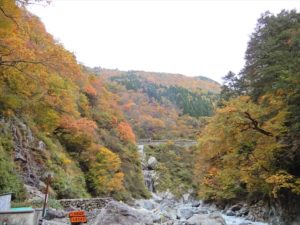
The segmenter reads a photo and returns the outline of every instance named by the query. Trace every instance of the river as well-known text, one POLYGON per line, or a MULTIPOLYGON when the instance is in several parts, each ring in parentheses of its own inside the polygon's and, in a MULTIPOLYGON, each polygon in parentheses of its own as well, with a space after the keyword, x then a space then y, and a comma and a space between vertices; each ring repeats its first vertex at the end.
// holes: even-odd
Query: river
MULTIPOLYGON (((180 218, 182 212, 189 213, 194 213, 196 214, 200 212, 210 213, 214 213, 216 212, 220 213, 226 222, 227 225, 269 225, 266 223, 250 221, 242 217, 230 216, 226 215, 215 207, 209 205, 203 204, 203 201, 189 198, 184 200, 175 200, 170 193, 154 193, 155 188, 153 187, 154 185, 153 177, 156 176, 155 171, 147 168, 147 166, 143 166, 143 170, 144 177, 145 183, 148 189, 152 194, 152 199, 148 200, 140 200, 139 203, 144 208, 158 214, 157 216, 166 215, 165 208, 168 208, 169 217, 174 219, 174 224, 185 224, 184 219, 180 218), (196 207, 197 202, 199 202, 198 206, 196 207), (170 196, 166 198, 162 196, 170 196)), ((147 159, 146 155, 144 151, 144 145, 139 144, 138 147, 142 162, 143 165, 147 165, 147 159)))

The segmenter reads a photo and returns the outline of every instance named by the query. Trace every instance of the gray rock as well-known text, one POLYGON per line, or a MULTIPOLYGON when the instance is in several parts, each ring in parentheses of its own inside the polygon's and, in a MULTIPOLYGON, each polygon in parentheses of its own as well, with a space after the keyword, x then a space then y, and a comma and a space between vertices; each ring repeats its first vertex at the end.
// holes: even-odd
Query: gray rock
POLYGON ((63 218, 67 217, 67 213, 61 210, 57 210, 50 208, 47 210, 46 219, 49 220, 50 220, 58 218, 63 218))
POLYGON ((174 225, 174 221, 173 220, 169 220, 165 222, 164 221, 163 225, 174 225))
POLYGON ((242 208, 235 214, 240 217, 247 215, 248 215, 249 211, 249 209, 246 205, 242 207, 242 208))
POLYGON ((182 198, 182 202, 185 203, 187 203, 190 197, 190 194, 188 193, 184 194, 183 194, 182 198))
POLYGON ((238 204, 231 206, 229 209, 230 211, 235 212, 240 210, 243 206, 242 204, 238 204))
POLYGON ((159 203, 163 200, 162 197, 154 193, 150 193, 152 194, 152 199, 157 203, 159 203))
POLYGON ((190 225, 226 225, 226 223, 223 217, 218 213, 214 213, 210 214, 195 214, 190 218, 187 220, 187 224, 190 225))
POLYGON ((181 219, 186 219, 184 220, 188 219, 193 216, 194 212, 193 208, 185 207, 187 208, 179 208, 177 211, 177 217, 181 219))
POLYGON ((149 210, 153 210, 158 204, 152 200, 142 199, 138 200, 136 200, 135 205, 142 208, 149 210))
POLYGON ((138 210, 128 206, 128 205, 116 201, 112 201, 108 203, 106 207, 102 209, 100 214, 96 217, 95 225, 147 225, 151 225, 153 224, 153 220, 150 215, 151 213, 148 211, 138 210))
POLYGON ((194 209, 194 214, 209 214, 209 209, 205 207, 199 207, 194 209))
POLYGON ((209 218, 215 219, 215 220, 219 221, 222 225, 226 225, 226 221, 225 220, 221 215, 220 213, 216 212, 209 214, 209 218))
POLYGON ((161 215, 157 213, 153 213, 155 214, 152 214, 152 219, 154 223, 160 223, 162 219, 161 215))
POLYGON ((230 211, 226 212, 226 215, 229 216, 236 216, 236 213, 232 212, 233 211, 230 211))
POLYGON ((197 207, 201 206, 202 202, 200 201, 193 201, 192 203, 192 207, 197 207))
POLYGON ((152 156, 151 155, 147 162, 148 168, 154 170, 156 167, 158 162, 156 158, 152 156))
POLYGON ((69 225, 69 223, 60 222, 56 221, 53 221, 43 220, 42 225, 69 225))
POLYGON ((177 213, 175 209, 170 207, 165 208, 162 212, 163 216, 173 220, 176 220, 177 218, 177 213))

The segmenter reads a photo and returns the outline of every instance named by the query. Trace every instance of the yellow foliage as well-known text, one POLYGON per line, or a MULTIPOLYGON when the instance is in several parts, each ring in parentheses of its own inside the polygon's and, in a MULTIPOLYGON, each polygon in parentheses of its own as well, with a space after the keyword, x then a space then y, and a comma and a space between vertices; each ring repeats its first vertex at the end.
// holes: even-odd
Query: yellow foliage
POLYGON ((120 171, 121 161, 119 157, 114 153, 105 147, 101 146, 102 147, 98 147, 98 151, 97 151, 95 159, 91 158, 90 168, 89 179, 94 189, 97 194, 109 194, 114 192, 119 191, 124 189, 123 182, 124 178, 124 174, 120 171))
POLYGON ((276 137, 285 132, 284 124, 287 113, 282 102, 277 98, 270 99, 270 97, 265 96, 261 99, 259 104, 253 103, 248 96, 240 96, 225 103, 224 107, 217 110, 216 114, 210 120, 208 125, 201 134, 199 140, 199 152, 198 159, 196 163, 195 171, 200 187, 200 195, 205 198, 221 198, 225 196, 228 198, 233 198, 240 194, 242 190, 241 186, 246 185, 246 191, 251 192, 260 192, 269 193, 270 189, 270 183, 274 182, 273 194, 278 191, 289 177, 274 177, 268 178, 273 172, 274 155, 280 150, 281 146, 277 141, 276 137), (261 104, 267 100, 268 104, 261 104), (231 178, 227 177, 230 173, 231 178), (276 181, 280 184, 279 186, 276 181))
POLYGON ((300 179, 296 179, 293 175, 290 174, 285 171, 278 171, 276 174, 269 176, 266 180, 267 183, 272 185, 272 193, 275 198, 279 197, 278 196, 279 191, 282 189, 288 189, 297 194, 300 194, 300 188, 299 183, 300 185, 300 179))

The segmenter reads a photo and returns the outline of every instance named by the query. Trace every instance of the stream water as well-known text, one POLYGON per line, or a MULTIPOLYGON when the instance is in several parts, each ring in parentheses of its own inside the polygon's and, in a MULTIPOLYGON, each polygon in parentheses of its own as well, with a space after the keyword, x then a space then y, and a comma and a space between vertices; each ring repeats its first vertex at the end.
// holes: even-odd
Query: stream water
MULTIPOLYGON (((148 200, 148 208, 154 212, 162 212, 164 207, 168 205, 168 209, 170 214, 174 213, 174 221, 179 223, 183 220, 178 218, 178 212, 183 211, 181 210, 191 211, 194 213, 207 211, 209 213, 216 212, 216 208, 208 206, 203 204, 201 200, 197 202, 201 202, 197 208, 193 207, 197 201, 192 199, 189 199, 176 201, 173 199, 168 201, 173 201, 169 206, 167 201, 165 200, 161 200, 162 196, 170 194, 171 193, 155 193, 155 180, 156 175, 155 170, 147 168, 147 159, 146 154, 144 151, 144 145, 138 145, 138 149, 140 154, 143 167, 143 171, 145 183, 148 189, 152 194, 152 199, 148 200), (154 204, 149 207, 149 203, 154 204), (161 199, 158 202, 157 199, 161 199)), ((250 221, 242 217, 228 216, 218 210, 217 212, 221 213, 222 216, 225 220, 227 225, 268 225, 267 223, 257 222, 250 221)), ((178 223, 173 223, 176 224, 178 223)))

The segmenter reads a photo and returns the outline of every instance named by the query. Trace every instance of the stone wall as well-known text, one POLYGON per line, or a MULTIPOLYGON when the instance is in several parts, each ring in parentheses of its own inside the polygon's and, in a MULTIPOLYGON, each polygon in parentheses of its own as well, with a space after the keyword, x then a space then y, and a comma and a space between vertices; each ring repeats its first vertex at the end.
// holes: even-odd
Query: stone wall
POLYGON ((104 208, 108 203, 108 202, 112 201, 112 198, 92 198, 88 199, 65 199, 59 200, 60 204, 66 209, 78 209, 87 211, 91 211, 91 210, 104 208))
POLYGON ((25 211, 4 211, 0 212, 0 225, 36 225, 39 218, 38 219, 38 214, 33 210, 27 210, 25 211))

